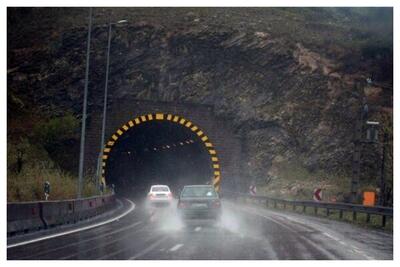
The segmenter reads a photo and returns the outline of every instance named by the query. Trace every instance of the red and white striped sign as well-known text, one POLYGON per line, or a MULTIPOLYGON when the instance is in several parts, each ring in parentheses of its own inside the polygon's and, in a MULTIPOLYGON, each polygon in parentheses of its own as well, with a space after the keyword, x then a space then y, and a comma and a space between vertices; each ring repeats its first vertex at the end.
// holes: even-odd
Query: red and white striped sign
POLYGON ((316 188, 315 190, 314 188, 313 196, 313 200, 316 201, 322 201, 322 189, 320 188, 316 188))
POLYGON ((255 185, 250 185, 249 190, 250 194, 254 196, 256 195, 257 190, 255 185))

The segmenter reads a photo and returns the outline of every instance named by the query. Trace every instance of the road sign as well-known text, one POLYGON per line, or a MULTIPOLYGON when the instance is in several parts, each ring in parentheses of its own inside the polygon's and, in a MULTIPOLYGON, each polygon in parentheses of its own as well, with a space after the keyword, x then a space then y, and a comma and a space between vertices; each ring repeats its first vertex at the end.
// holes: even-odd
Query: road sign
POLYGON ((254 196, 256 195, 256 190, 257 192, 256 187, 255 185, 250 185, 249 190, 250 194, 254 196))
POLYGON ((322 201, 322 189, 320 188, 316 188, 315 190, 314 188, 313 197, 314 201, 322 201))

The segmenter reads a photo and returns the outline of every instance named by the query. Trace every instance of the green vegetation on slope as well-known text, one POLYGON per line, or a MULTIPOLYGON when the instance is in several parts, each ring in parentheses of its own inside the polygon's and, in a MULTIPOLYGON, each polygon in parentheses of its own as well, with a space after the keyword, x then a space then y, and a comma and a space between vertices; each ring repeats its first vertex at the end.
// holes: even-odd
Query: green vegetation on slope
POLYGON ((265 183, 260 183, 260 193, 268 196, 282 198, 284 195, 286 199, 299 200, 308 200, 312 199, 313 189, 318 187, 323 189, 323 199, 329 201, 334 197, 339 201, 344 201, 345 193, 349 191, 350 182, 350 178, 344 174, 333 173, 331 174, 320 170, 313 172, 304 167, 298 162, 287 162, 285 161, 277 163, 272 167, 276 175, 271 177, 271 179, 265 183))
MULTIPOLYGON (((13 138, 9 138, 7 146, 7 163, 8 167, 7 198, 7 202, 44 200, 43 186, 45 181, 49 181, 51 185, 51 189, 50 200, 55 200, 75 198, 77 194, 77 177, 71 172, 59 166, 68 166, 67 162, 74 158, 68 152, 68 145, 76 139, 76 130, 79 129, 79 123, 77 119, 70 114, 61 117, 53 118, 47 121, 37 122, 28 137, 13 138)), ((94 183, 86 178, 84 185, 83 196, 92 196, 97 193, 94 183)))
MULTIPOLYGON (((313 190, 316 188, 322 188, 322 197, 324 201, 333 201, 342 202, 348 200, 351 177, 344 172, 342 173, 331 173, 321 170, 315 171, 313 172, 302 166, 300 162, 294 161, 290 162, 284 161, 276 164, 272 167, 276 176, 270 176, 269 181, 259 181, 258 184, 260 194, 272 197, 283 198, 291 200, 310 200, 313 196, 313 190)), ((362 180, 360 186, 360 192, 367 191, 375 191, 376 187, 376 180, 362 180)))

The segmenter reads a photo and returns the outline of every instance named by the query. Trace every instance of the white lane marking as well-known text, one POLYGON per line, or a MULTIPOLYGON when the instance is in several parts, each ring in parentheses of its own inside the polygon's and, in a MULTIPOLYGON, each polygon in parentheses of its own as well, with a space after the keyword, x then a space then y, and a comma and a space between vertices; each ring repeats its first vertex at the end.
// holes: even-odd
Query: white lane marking
POLYGON ((359 249, 354 246, 351 246, 351 247, 353 251, 354 252, 359 254, 363 256, 368 260, 375 260, 375 258, 369 256, 359 249))
POLYGON ((133 260, 146 254, 155 248, 159 245, 165 240, 167 239, 167 236, 165 236, 163 237, 145 249, 136 254, 130 258, 129 259, 129 260, 133 260))
POLYGON ((325 232, 321 234, 323 234, 324 235, 331 239, 332 239, 338 242, 340 241, 340 239, 329 234, 325 232))
MULTIPOLYGON (((134 228, 138 225, 142 224, 142 221, 139 221, 126 227, 121 228, 117 230, 110 232, 106 234, 87 239, 86 239, 83 241, 78 242, 70 243, 66 245, 42 252, 36 254, 30 255, 28 255, 27 257, 21 258, 24 259, 29 259, 29 258, 47 254, 50 252, 52 252, 67 248, 68 247, 79 245, 98 239, 113 235, 117 233, 122 232, 129 229, 134 228)), ((77 254, 73 254, 72 256, 78 255, 79 253, 75 253, 77 254)), ((67 256, 70 257, 71 255, 67 256)), ((82 251, 79 252, 81 253, 82 251)))
MULTIPOLYGON (((107 254, 105 254, 101 257, 96 259, 97 260, 114 259, 112 257, 121 253, 125 251, 129 250, 129 246, 123 246, 122 248, 115 251, 111 253, 107 254)), ((111 244, 115 244, 117 245, 122 240, 127 240, 125 239, 132 237, 128 235, 121 238, 115 239, 109 242, 100 244, 104 247, 107 246, 111 244)), ((100 248, 96 247, 85 251, 82 252, 86 253, 90 251, 94 251, 99 249, 100 248)), ((150 237, 146 238, 144 242, 146 242, 152 240, 154 236, 148 236, 150 237)), ((147 231, 142 228, 137 231, 131 232, 133 233, 137 233, 141 231, 147 231)), ((72 259, 73 257, 74 256, 66 258, 67 259, 72 259)), ((80 252, 76 253, 79 254, 80 252)), ((64 259, 63 257, 62 261, 64 259)))
MULTIPOLYGON (((339 238, 332 235, 328 233, 324 232, 322 234, 335 241, 346 247, 350 248, 352 251, 352 252, 360 255, 364 257, 368 260, 377 260, 373 257, 369 256, 361 250, 356 247, 345 242, 339 238)), ((299 220, 290 218, 290 216, 282 215, 281 217, 285 218, 290 221, 295 222, 301 221, 301 222, 305 223, 305 221, 303 220, 299 220)), ((262 215, 260 216, 264 217, 268 219, 268 218, 262 215)), ((255 210, 254 210, 255 212, 257 211, 255 210)))
MULTIPOLYGON (((352 249, 353 253, 357 253, 362 256, 369 260, 376 260, 376 259, 367 255, 362 251, 358 249, 354 246, 348 244, 339 239, 337 239, 331 235, 324 232, 323 234, 326 236, 331 238, 341 244, 348 247, 348 248, 352 249)), ((281 226, 288 229, 288 230, 293 232, 294 231, 290 228, 284 225, 277 220, 270 217, 268 217, 262 214, 256 213, 258 212, 254 209, 250 212, 249 210, 241 209, 243 208, 238 208, 238 209, 251 214, 258 216, 263 217, 272 221, 280 223, 281 226)), ((294 219, 291 219, 287 216, 283 216, 287 219, 291 221, 296 222, 294 219)), ((309 240, 313 243, 315 243, 311 241, 312 240, 309 240)))
POLYGON ((130 203, 131 207, 125 212, 124 213, 113 218, 99 223, 80 228, 55 234, 42 237, 10 245, 7 246, 7 249, 11 248, 25 245, 37 242, 44 240, 50 239, 74 233, 91 229, 100 226, 116 221, 125 216, 131 212, 135 209, 135 204, 131 201, 129 199, 125 199, 130 203))
POLYGON ((375 260, 374 258, 369 256, 359 249, 354 246, 348 244, 340 239, 329 234, 325 232, 322 234, 332 239, 333 240, 337 241, 339 243, 344 246, 349 247, 352 249, 353 253, 359 254, 360 255, 364 257, 369 260, 375 260))
POLYGON ((177 250, 181 248, 184 244, 178 244, 173 247, 168 250, 172 252, 177 250))
POLYGON ((201 230, 202 228, 199 226, 195 228, 196 233, 197 232, 201 230))
MULTIPOLYGON (((242 208, 237 208, 240 210, 244 212, 246 212, 253 215, 262 217, 266 219, 274 222, 278 224, 282 227, 287 229, 290 232, 297 234, 296 230, 284 224, 280 221, 274 218, 261 214, 257 213, 255 210, 249 211, 251 210, 246 210, 242 208)), ((327 250, 321 247, 313 241, 311 239, 303 238, 302 237, 303 241, 307 241, 311 244, 309 245, 313 245, 315 249, 319 250, 331 259, 337 260, 337 257, 327 250)))

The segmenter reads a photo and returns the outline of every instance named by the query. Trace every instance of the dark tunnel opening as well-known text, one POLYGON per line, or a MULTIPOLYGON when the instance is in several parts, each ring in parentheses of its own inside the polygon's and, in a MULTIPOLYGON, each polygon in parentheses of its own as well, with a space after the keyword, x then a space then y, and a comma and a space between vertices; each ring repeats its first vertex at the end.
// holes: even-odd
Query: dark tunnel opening
POLYGON ((140 124, 130 129, 120 137, 110 152, 105 169, 105 174, 107 185, 114 184, 116 194, 132 197, 144 197, 152 185, 157 184, 164 184, 169 186, 173 194, 177 194, 184 185, 210 183, 212 179, 213 175, 211 160, 210 156, 204 144, 193 131, 188 128, 176 123, 169 121, 153 121, 140 124))

